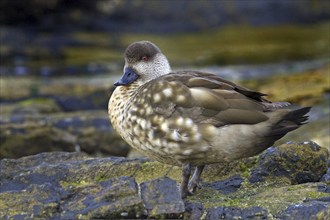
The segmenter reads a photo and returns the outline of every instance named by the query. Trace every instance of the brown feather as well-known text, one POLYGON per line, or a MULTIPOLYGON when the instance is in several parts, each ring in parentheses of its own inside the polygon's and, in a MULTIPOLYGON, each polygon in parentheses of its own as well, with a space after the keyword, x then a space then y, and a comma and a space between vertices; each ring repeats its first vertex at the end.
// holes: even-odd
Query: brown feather
POLYGON ((271 102, 262 98, 265 94, 246 89, 212 74, 197 72, 183 71, 162 76, 147 83, 138 90, 143 91, 148 91, 148 93, 140 92, 140 99, 151 105, 156 113, 162 115, 167 118, 176 117, 180 115, 189 117, 196 123, 209 123, 218 126, 223 126, 229 124, 254 124, 259 123, 268 119, 265 113, 271 109, 271 102), (146 94, 161 94, 161 102, 158 103, 153 97, 146 94), (173 94, 166 96, 162 93, 167 88, 174 92, 173 94))

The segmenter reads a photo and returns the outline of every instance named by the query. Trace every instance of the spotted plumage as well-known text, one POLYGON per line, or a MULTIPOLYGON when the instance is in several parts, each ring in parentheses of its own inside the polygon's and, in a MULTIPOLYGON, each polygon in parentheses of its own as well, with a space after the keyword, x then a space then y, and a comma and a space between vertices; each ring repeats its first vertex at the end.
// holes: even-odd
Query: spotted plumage
POLYGON ((265 99, 264 94, 242 87, 213 74, 195 71, 171 71, 168 61, 157 46, 147 40, 131 44, 125 52, 125 61, 124 74, 120 80, 115 83, 117 87, 111 97, 109 103, 109 113, 112 124, 116 131, 133 147, 161 162, 174 165, 183 165, 182 193, 184 198, 189 192, 187 187, 190 174, 190 166, 197 166, 195 173, 191 180, 191 190, 195 189, 203 169, 204 165, 220 162, 233 160, 258 154, 289 132, 297 128, 306 121, 309 107, 296 110, 282 109, 290 104, 283 102, 271 102, 265 99))

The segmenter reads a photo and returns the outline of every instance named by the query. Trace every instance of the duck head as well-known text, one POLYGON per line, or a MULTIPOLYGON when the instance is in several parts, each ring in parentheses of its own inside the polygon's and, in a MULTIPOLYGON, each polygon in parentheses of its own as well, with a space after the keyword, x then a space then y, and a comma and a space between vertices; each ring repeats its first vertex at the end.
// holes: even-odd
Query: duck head
POLYGON ((170 65, 166 57, 156 45, 148 41, 138 41, 140 42, 135 42, 128 46, 124 54, 125 61, 124 72, 123 76, 113 85, 118 86, 126 86, 138 80, 142 84, 147 82, 160 76, 170 73, 171 71, 170 65))

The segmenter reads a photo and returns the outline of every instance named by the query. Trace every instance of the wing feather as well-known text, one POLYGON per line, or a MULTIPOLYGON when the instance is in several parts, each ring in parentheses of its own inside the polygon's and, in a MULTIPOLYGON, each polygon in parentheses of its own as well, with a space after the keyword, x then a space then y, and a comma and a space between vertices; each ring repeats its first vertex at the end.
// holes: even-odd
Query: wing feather
POLYGON ((209 123, 218 126, 223 126, 229 124, 255 124, 264 121, 268 119, 266 112, 280 106, 265 99, 265 94, 253 91, 235 84, 215 75, 201 72, 181 71, 163 76, 149 82, 142 86, 138 96, 150 105, 156 113, 168 118, 174 118, 180 116, 191 118, 195 123, 209 123))

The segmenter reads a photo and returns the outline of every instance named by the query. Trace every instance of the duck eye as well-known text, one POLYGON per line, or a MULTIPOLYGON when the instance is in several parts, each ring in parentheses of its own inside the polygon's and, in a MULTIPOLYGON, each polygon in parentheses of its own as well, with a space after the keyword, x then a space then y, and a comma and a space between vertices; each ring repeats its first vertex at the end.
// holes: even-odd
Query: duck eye
POLYGON ((141 57, 141 60, 146 61, 148 61, 148 57, 145 55, 141 57))

